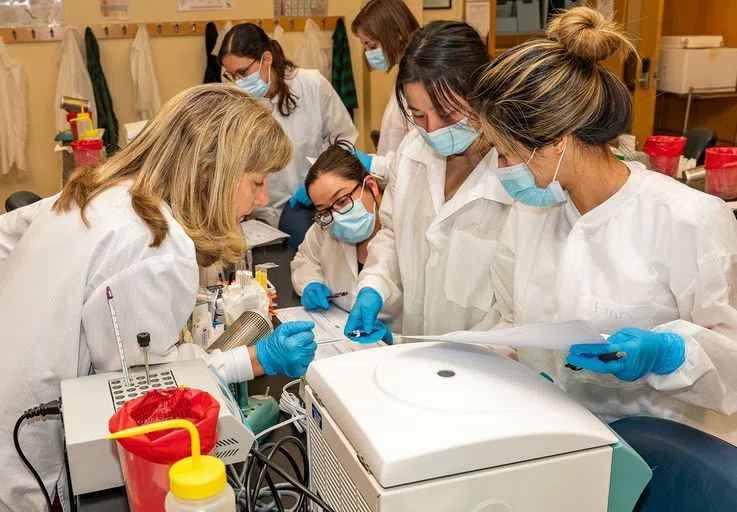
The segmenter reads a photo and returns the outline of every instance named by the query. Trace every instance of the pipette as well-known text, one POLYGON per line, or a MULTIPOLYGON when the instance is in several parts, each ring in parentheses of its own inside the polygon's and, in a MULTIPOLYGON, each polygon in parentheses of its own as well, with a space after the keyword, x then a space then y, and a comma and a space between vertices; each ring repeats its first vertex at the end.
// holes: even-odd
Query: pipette
POLYGON ((147 332, 142 332, 137 334, 137 341, 139 346, 143 352, 146 377, 147 385, 150 385, 149 362, 148 354, 149 350, 150 340, 150 334, 147 332))
POLYGON ((106 295, 114 329, 114 331, 118 347, 120 356, 122 369, 126 385, 126 387, 130 387, 131 383, 128 369, 123 346, 122 338, 120 333, 118 321, 113 302, 113 294, 109 285, 106 289, 106 295))

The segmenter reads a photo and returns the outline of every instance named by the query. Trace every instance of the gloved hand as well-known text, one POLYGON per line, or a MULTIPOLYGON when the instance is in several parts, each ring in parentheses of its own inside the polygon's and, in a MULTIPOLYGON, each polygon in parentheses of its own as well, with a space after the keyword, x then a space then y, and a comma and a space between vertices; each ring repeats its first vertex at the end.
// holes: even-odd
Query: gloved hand
POLYGON ((353 152, 355 156, 356 156, 366 169, 369 173, 371 171, 371 167, 373 158, 373 155, 366 154, 355 148, 353 148, 353 152))
POLYGON ((678 334, 653 332, 632 328, 625 328, 610 336, 607 344, 583 344, 573 345, 567 358, 569 364, 600 373, 612 373, 621 380, 630 382, 643 378, 650 372, 662 375, 667 375, 678 369, 683 363, 685 359, 685 342, 678 334), (597 356, 603 354, 612 352, 626 352, 625 356, 617 360, 606 362, 600 361, 597 356))
POLYGON ((291 378, 297 378, 303 376, 314 357, 317 347, 312 330, 316 325, 312 322, 299 321, 285 323, 281 325, 268 337, 256 343, 256 355, 264 370, 267 375, 283 374, 291 378))
POLYGON ((306 189, 304 185, 302 185, 289 200, 290 207, 294 208, 298 203, 305 206, 309 207, 313 205, 313 203, 309 197, 307 193, 306 189))
POLYGON ((343 333, 351 340, 364 344, 374 343, 380 340, 389 333, 389 339, 391 335, 385 324, 377 319, 379 313, 383 305, 383 300, 378 292, 371 288, 363 288, 359 293, 355 303, 350 313, 343 333), (361 337, 350 336, 354 331, 362 331, 361 337))
POLYGON ((301 304, 306 310, 325 309, 329 309, 329 303, 327 298, 332 294, 331 290, 324 284, 317 282, 311 282, 304 288, 301 300, 301 304))

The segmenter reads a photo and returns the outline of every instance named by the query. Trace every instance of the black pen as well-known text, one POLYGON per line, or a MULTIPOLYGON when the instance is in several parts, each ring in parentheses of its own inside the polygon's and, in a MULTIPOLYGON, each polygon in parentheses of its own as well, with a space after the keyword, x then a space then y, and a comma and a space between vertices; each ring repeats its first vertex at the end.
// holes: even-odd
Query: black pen
POLYGON ((339 292, 331 295, 327 297, 327 300, 331 300, 348 295, 348 292, 344 292, 346 291, 342 292, 339 292))
MULTIPOLYGON (((628 352, 620 351, 612 352, 601 354, 597 356, 600 361, 604 362, 608 362, 618 360, 626 356, 628 352)), ((570 369, 574 371, 579 371, 583 368, 566 363, 565 367, 570 369)))

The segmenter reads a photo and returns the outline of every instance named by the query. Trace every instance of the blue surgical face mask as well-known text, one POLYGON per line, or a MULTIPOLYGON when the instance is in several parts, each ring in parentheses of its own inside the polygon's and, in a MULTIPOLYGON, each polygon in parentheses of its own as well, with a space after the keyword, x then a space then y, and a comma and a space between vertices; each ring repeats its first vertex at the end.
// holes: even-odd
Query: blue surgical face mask
POLYGON ((366 50, 365 53, 366 58, 370 66, 375 69, 385 72, 389 70, 389 64, 383 51, 383 48, 379 47, 372 50, 366 50))
POLYGON ((467 118, 465 118, 460 121, 452 125, 438 129, 429 133, 424 129, 419 126, 414 125, 426 143, 437 153, 445 157, 465 152, 468 148, 479 136, 481 132, 474 129, 467 118))
POLYGON ((365 208, 362 201, 363 194, 366 182, 364 180, 359 198, 354 200, 354 204, 352 208, 349 212, 342 214, 335 212, 332 213, 333 220, 328 226, 329 232, 334 236, 348 243, 357 244, 367 239, 373 232, 375 225, 376 201, 374 204, 374 209, 373 213, 369 213, 365 208))
POLYGON ((495 172, 505 190, 516 201, 529 206, 542 207, 554 205, 566 201, 567 197, 560 184, 556 179, 566 148, 565 146, 559 159, 552 182, 546 188, 542 189, 536 186, 534 176, 530 171, 527 164, 533 159, 536 150, 534 150, 527 162, 508 167, 497 169, 495 172))
POLYGON ((269 82, 267 83, 262 80, 260 73, 263 62, 263 54, 257 71, 245 77, 235 81, 236 85, 247 92, 256 99, 259 99, 264 97, 268 91, 270 84, 270 66, 268 74, 269 82))

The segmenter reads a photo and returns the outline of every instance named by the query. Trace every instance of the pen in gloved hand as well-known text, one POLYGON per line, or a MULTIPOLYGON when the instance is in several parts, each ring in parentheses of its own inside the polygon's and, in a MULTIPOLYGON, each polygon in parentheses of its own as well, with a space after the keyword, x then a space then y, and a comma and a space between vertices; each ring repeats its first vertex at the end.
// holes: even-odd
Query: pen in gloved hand
POLYGON ((335 293, 326 297, 327 300, 331 300, 348 295, 348 292, 344 292, 346 291, 342 292, 335 293))
MULTIPOLYGON (((611 352, 602 354, 596 356, 600 361, 604 362, 608 362, 618 360, 626 356, 628 352, 620 351, 615 352, 611 352)), ((568 363, 566 363, 565 367, 570 369, 574 371, 579 371, 583 368, 576 366, 572 365, 568 363)))

